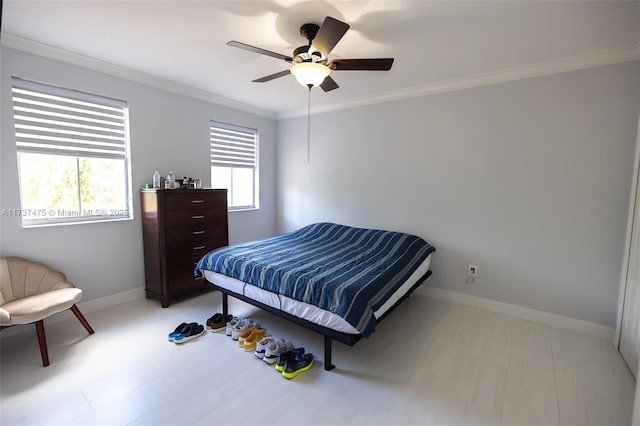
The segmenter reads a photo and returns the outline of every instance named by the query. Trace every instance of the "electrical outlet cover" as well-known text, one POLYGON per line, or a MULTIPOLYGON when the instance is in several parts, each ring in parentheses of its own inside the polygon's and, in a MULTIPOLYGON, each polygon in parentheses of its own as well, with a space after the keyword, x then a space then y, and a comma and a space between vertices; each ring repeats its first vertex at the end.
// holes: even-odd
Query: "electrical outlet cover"
POLYGON ((470 263, 468 270, 468 275, 473 276, 477 276, 477 273, 478 269, 476 265, 471 265, 470 263))

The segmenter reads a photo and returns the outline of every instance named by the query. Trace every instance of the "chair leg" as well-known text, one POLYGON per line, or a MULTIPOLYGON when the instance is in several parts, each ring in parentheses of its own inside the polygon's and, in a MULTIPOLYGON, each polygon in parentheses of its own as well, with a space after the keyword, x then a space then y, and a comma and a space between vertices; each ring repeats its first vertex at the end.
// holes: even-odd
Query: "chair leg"
POLYGON ((44 328, 44 320, 40 320, 35 323, 40 349, 42 359, 43 367, 49 366, 49 360, 46 340, 44 328))
POLYGON ((74 304, 70 309, 77 318, 88 332, 90 334, 94 334, 94 331, 88 322, 80 311, 78 307, 74 304))

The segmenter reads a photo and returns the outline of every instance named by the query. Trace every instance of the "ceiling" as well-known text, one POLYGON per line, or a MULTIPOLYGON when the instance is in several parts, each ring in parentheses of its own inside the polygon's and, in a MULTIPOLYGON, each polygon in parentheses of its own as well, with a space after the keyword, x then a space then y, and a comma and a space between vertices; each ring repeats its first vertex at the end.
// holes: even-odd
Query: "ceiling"
POLYGON ((312 1, 273 0, 255 1, 150 1, 146 0, 76 1, 4 0, 1 44, 12 47, 20 42, 32 41, 116 65, 224 99, 279 117, 295 114, 307 108, 307 91, 290 76, 264 83, 251 83, 254 79, 287 69, 288 64, 283 61, 227 46, 226 41, 236 40, 287 55, 306 42, 299 34, 299 26, 308 22, 321 24, 326 15, 347 22, 352 27, 331 53, 331 58, 395 57, 391 72, 335 71, 332 75, 341 88, 327 93, 317 88, 312 91, 312 104, 317 108, 354 104, 359 100, 374 99, 467 78, 472 78, 511 69, 556 62, 565 58, 601 56, 625 49, 640 58, 640 2, 594 1, 545 2, 531 1, 384 1, 380 0, 312 1))

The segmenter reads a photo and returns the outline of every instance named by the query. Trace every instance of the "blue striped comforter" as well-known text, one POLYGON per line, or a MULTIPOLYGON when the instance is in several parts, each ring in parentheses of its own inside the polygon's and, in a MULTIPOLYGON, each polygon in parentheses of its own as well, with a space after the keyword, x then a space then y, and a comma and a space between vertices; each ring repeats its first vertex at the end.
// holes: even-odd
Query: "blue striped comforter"
POLYGON ((271 292, 281 294, 296 300, 314 305, 338 315, 343 318, 367 338, 377 325, 374 313, 412 274, 434 249, 428 242, 414 235, 388 231, 356 228, 330 223, 316 223, 293 232, 262 240, 217 249, 204 256, 195 267, 196 272, 204 269, 223 274, 271 292))

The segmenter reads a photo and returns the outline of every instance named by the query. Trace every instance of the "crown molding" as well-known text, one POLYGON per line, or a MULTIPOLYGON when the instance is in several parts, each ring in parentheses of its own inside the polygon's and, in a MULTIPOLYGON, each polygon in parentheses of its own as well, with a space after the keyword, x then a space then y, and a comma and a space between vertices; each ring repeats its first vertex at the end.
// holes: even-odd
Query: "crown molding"
MULTIPOLYGON (((636 60, 640 59, 640 41, 634 45, 626 47, 601 51, 534 64, 467 76, 459 78, 447 80, 361 97, 317 107, 311 109, 311 114, 317 114, 387 102, 474 88, 547 75, 636 60)), ((277 113, 277 119, 284 119, 308 115, 307 109, 297 109, 277 113)))
MULTIPOLYGON (((640 41, 631 46, 579 55, 555 60, 435 82, 422 85, 355 98, 322 106, 313 107, 310 114, 317 114, 412 98, 474 88, 547 75, 636 60, 640 59, 640 41)), ((299 109, 275 112, 226 98, 198 89, 169 80, 93 58, 3 32, 0 38, 0 45, 6 47, 60 61, 160 89, 273 119, 285 119, 308 115, 307 109, 299 109)))
POLYGON ((273 119, 277 118, 274 112, 213 94, 209 92, 191 87, 186 85, 104 61, 79 54, 7 33, 3 32, 0 38, 0 46, 14 49, 99 72, 113 76, 122 78, 159 89, 202 100, 223 106, 247 112, 273 119))

